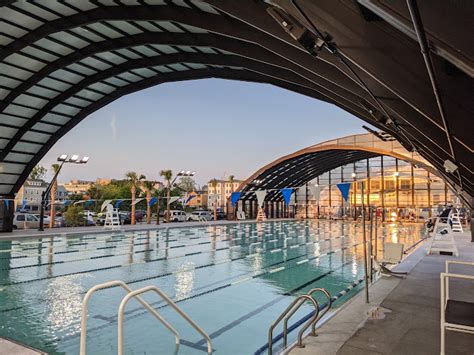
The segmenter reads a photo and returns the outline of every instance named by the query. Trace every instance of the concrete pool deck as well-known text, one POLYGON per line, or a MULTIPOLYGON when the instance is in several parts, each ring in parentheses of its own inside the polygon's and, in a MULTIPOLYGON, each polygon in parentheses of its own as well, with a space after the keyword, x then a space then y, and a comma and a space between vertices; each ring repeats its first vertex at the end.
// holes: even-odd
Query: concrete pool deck
MULTIPOLYGON (((291 348, 286 353, 293 355, 353 355, 362 354, 367 355, 388 354, 393 355, 440 354, 440 272, 444 271, 446 260, 453 260, 474 262, 474 243, 470 242, 470 231, 455 235, 455 240, 460 253, 459 257, 440 255, 425 255, 429 241, 425 242, 402 262, 395 270, 410 273, 403 280, 396 278, 382 278, 370 287, 370 303, 366 305, 364 292, 362 292, 344 305, 333 317, 319 328, 317 337, 305 337, 306 348, 291 348), (380 319, 371 319, 368 314, 377 307, 383 315, 380 319)), ((463 333, 446 331, 446 354, 467 355, 474 355, 474 335, 463 333)), ((451 293, 458 299, 474 302, 474 286, 467 281, 461 284, 451 280, 451 293)), ((452 270, 474 276, 474 268, 455 265, 452 270)))

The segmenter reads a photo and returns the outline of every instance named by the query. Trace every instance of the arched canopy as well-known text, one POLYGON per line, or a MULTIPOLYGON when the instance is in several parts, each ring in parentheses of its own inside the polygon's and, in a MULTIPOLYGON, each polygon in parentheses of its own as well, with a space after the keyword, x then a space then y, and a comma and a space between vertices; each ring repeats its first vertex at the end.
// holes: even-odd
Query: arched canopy
POLYGON ((448 123, 448 128, 441 118, 405 1, 363 0, 356 2, 317 2, 309 0, 228 1, 220 0, 96 0, 26 1, 0 0, 0 195, 11 196, 19 189, 30 172, 55 142, 91 113, 124 95, 161 83, 214 77, 271 84, 334 104, 395 137, 408 149, 414 148, 451 182, 473 196, 472 115, 474 111, 473 93, 472 44, 467 16, 473 9, 468 2, 419 4, 448 123), (448 159, 460 168, 455 174, 443 174, 443 164, 448 159), (282 23, 290 24, 286 32, 282 23))
POLYGON ((363 160, 379 156, 390 156, 401 160, 410 162, 431 172, 437 174, 433 167, 422 158, 407 151, 395 141, 385 142, 370 134, 364 134, 345 137, 311 146, 282 157, 264 166, 254 173, 240 185, 238 191, 241 191, 243 200, 257 200, 253 191, 260 190, 268 190, 266 201, 282 201, 282 196, 278 189, 291 187, 298 188, 327 172, 336 168, 363 160))

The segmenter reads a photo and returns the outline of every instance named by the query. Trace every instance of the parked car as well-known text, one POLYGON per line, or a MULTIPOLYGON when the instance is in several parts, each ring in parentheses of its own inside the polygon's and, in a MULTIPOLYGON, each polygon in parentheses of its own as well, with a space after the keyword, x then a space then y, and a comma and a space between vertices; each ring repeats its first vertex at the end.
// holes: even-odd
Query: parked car
POLYGON ((193 212, 187 216, 187 220, 190 221, 203 221, 203 220, 207 221, 211 221, 213 219, 213 215, 208 211, 195 211, 193 212))
MULTIPOLYGON (((55 228, 64 227, 65 225, 65 221, 63 217, 60 217, 56 216, 54 220, 54 226, 55 228)), ((48 227, 50 223, 50 217, 49 215, 45 215, 43 219, 43 225, 46 227, 48 227)), ((40 220, 40 216, 39 214, 35 214, 35 215, 38 219, 38 221, 40 220)))
POLYGON ((184 211, 176 210, 170 210, 170 222, 182 222, 186 221, 187 217, 185 212, 184 211))
POLYGON ((13 228, 16 229, 25 229, 38 228, 39 226, 39 218, 33 214, 27 213, 15 213, 13 221, 13 228))
POLYGON ((135 213, 135 219, 137 222, 141 222, 146 216, 146 211, 142 210, 136 210, 135 213))
POLYGON ((131 213, 129 212, 119 212, 120 223, 123 225, 126 224, 131 224, 131 213))

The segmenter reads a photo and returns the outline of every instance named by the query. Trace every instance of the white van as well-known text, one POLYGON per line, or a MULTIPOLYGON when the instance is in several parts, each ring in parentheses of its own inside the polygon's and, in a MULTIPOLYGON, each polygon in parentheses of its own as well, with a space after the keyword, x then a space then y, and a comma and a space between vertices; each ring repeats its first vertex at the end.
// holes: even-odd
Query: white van
POLYGON ((194 211, 188 217, 188 221, 211 221, 213 218, 212 214, 208 211, 194 211))
POLYGON ((184 211, 176 210, 170 210, 170 216, 169 221, 172 222, 182 222, 186 221, 186 214, 184 211))
POLYGON ((39 218, 33 214, 25 213, 15 213, 13 221, 13 228, 16 229, 24 229, 39 228, 39 218))

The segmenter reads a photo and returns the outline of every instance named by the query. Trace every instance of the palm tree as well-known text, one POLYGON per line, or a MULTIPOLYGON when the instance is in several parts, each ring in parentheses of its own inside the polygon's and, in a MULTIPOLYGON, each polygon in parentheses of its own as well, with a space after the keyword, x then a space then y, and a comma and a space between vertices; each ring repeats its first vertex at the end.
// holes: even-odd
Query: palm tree
POLYGON ((161 170, 160 172, 160 176, 162 176, 165 180, 167 183, 166 190, 167 188, 167 212, 166 221, 169 222, 170 222, 170 200, 171 184, 171 180, 173 176, 172 170, 161 170))
MULTIPOLYGON (((54 227, 55 207, 54 203, 55 203, 57 191, 58 184, 57 181, 57 177, 56 177, 51 188, 50 195, 50 201, 51 199, 50 206, 50 219, 49 228, 53 228, 54 227)), ((56 174, 59 170, 61 165, 57 164, 53 164, 51 167, 53 172, 53 174, 56 174)))
POLYGON ((152 181, 143 181, 142 184, 142 189, 146 192, 147 210, 146 223, 149 224, 151 223, 151 206, 149 205, 151 198, 152 192, 153 194, 155 190, 154 185, 155 183, 152 181))
MULTIPOLYGON (((234 191, 234 185, 235 177, 234 175, 230 175, 229 178, 229 182, 231 186, 231 195, 229 196, 232 196, 232 194, 234 191)), ((233 210, 235 208, 233 208, 231 200, 228 199, 228 207, 230 201, 230 208, 228 210, 233 214, 231 215, 235 215, 235 214, 233 210)))
MULTIPOLYGON (((215 178, 209 181, 210 186, 213 188, 214 193, 216 193, 217 184, 218 184, 217 180, 215 178)), ((217 200, 215 200, 213 206, 214 204, 214 221, 217 221, 217 204, 217 200)))
POLYGON ((140 188, 142 181, 146 179, 146 177, 142 174, 139 175, 135 172, 130 171, 126 173, 126 177, 130 186, 131 196, 131 224, 134 225, 135 223, 135 200, 137 189, 141 189, 140 188))

